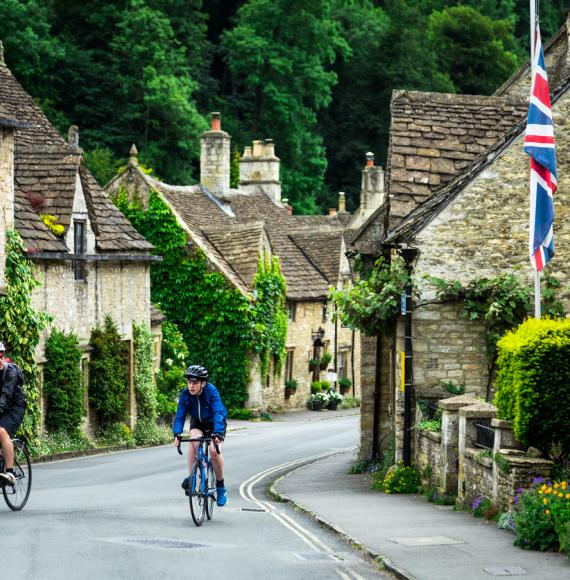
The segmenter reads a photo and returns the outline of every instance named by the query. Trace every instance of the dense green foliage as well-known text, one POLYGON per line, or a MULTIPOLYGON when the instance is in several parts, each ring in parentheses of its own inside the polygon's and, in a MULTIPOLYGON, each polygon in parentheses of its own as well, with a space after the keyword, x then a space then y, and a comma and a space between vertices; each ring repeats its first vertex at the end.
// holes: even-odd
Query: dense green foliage
POLYGON ((498 343, 499 354, 497 364, 498 370, 496 384, 497 391, 496 402, 499 418, 514 421, 514 434, 521 443, 534 446, 545 452, 554 444, 562 447, 566 455, 570 452, 570 432, 568 428, 568 418, 570 414, 570 392, 568 385, 570 378, 570 320, 528 319, 515 330, 506 334, 498 343))
MULTIPOLYGON (((197 179, 198 138, 210 110, 222 110, 225 124, 240 149, 253 138, 273 138, 283 162, 283 189, 298 211, 325 209, 335 201, 338 190, 346 191, 349 209, 354 208, 365 151, 373 150, 382 164, 386 157, 390 100, 393 89, 492 93, 528 54, 528 0, 313 0, 123 0, 5 0, 0 3, 0 39, 4 42, 7 64, 62 133, 73 122, 81 127, 81 143, 99 180, 106 182, 120 158, 125 158, 133 141, 138 145, 140 161, 153 166, 166 181, 185 184, 197 179)), ((539 4, 544 42, 562 25, 566 0, 544 0, 539 4)))
POLYGON ((286 355, 286 343, 288 323, 288 317, 286 309, 286 287, 284 279, 281 274, 278 257, 268 258, 260 261, 254 281, 254 286, 256 294, 255 321, 255 330, 254 347, 260 358, 260 373, 263 378, 266 374, 272 357, 274 362, 274 375, 280 375, 286 355))
POLYGON ((133 329, 134 351, 135 364, 134 377, 137 405, 137 413, 139 418, 145 418, 156 422, 158 405, 157 396, 157 390, 153 374, 153 341, 151 333, 145 325, 133 322, 133 329))
POLYGON ((368 336, 374 336, 378 334, 389 334, 392 330, 400 310, 400 300, 406 286, 411 280, 403 259, 399 256, 395 256, 389 263, 382 256, 377 260, 371 270, 363 272, 350 289, 332 290, 330 295, 336 307, 335 315, 347 326, 361 331, 368 336))
POLYGON ((19 233, 9 229, 6 233, 6 253, 5 294, 0 296, 0 318, 2 325, 0 339, 5 343, 9 356, 21 369, 25 378, 24 388, 27 401, 27 409, 20 431, 32 446, 36 443, 39 429, 40 410, 39 405, 38 370, 35 359, 35 350, 42 332, 48 324, 49 318, 46 314, 36 311, 32 305, 32 291, 40 284, 35 280, 33 264, 25 255, 25 247, 19 233))
MULTIPOLYGON (((115 201, 137 230, 155 246, 155 251, 163 256, 163 260, 151 266, 152 301, 162 307, 169 320, 175 324, 181 332, 188 351, 187 363, 200 364, 208 368, 212 382, 217 386, 226 407, 241 407, 246 399, 249 381, 250 353, 258 352, 267 366, 269 355, 274 357, 275 369, 279 370, 284 358, 284 348, 287 325, 285 309, 285 284, 276 260, 261 264, 254 283, 257 297, 253 302, 236 289, 218 272, 211 270, 203 253, 188 244, 186 235, 165 203, 155 191, 151 193, 146 211, 137 203, 129 203, 125 193, 120 191, 115 201)), ((168 396, 172 396, 172 385, 167 388, 168 396)), ((268 368, 262 363, 262 372, 268 368)), ((177 355, 183 352, 180 348, 177 355)))
POLYGON ((126 343, 122 340, 117 327, 110 316, 106 316, 103 326, 97 326, 91 333, 90 344, 93 348, 90 361, 89 390, 89 397, 92 408, 96 411, 101 425, 105 426, 125 419, 127 410, 128 390, 128 367, 126 363, 128 355, 126 343))
POLYGON ((176 412, 176 407, 180 391, 186 387, 185 371, 187 367, 186 362, 189 355, 188 348, 184 342, 184 338, 175 324, 169 321, 165 321, 162 327, 162 331, 163 337, 162 341, 160 371, 157 378, 158 398, 158 408, 159 416, 176 412))
POLYGON ((82 351, 77 336, 72 333, 67 334, 55 328, 47 339, 45 349, 46 363, 44 369, 44 390, 47 400, 46 427, 51 431, 64 431, 69 434, 75 433, 80 426, 84 413, 84 402, 83 398, 84 390, 81 368, 82 351))

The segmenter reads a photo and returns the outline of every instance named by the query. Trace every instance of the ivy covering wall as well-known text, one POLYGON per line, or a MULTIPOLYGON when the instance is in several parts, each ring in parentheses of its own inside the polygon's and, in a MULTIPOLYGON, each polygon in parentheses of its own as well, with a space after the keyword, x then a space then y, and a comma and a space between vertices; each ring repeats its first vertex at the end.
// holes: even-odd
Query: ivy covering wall
POLYGON ((276 259, 261 265, 255 281, 257 298, 253 299, 245 296, 234 287, 218 272, 210 270, 205 256, 201 250, 189 246, 186 234, 167 205, 155 191, 151 192, 146 211, 137 203, 129 203, 126 192, 121 191, 115 199, 115 203, 138 231, 155 246, 155 253, 162 255, 163 261, 151 265, 151 297, 153 302, 159 304, 169 320, 178 326, 188 349, 188 364, 203 364, 210 372, 211 380, 218 388, 226 407, 241 407, 246 400, 249 380, 250 353, 258 351, 265 361, 272 355, 276 357, 276 369, 282 364, 287 326, 285 311, 285 284, 276 259))
POLYGON ((38 375, 38 368, 35 361, 35 349, 39 342, 42 331, 46 328, 50 318, 47 314, 36 311, 32 306, 32 292, 39 284, 33 276, 34 268, 32 263, 25 255, 26 249, 19 233, 9 229, 6 233, 6 293, 0 297, 0 319, 1 323, 0 338, 7 346, 9 356, 23 371, 25 378, 24 390, 28 404, 23 423, 19 431, 33 447, 38 434, 40 417, 38 375))
POLYGON ((91 406, 97 413, 100 423, 105 426, 125 419, 128 396, 128 378, 127 347, 121 338, 116 325, 110 316, 106 316, 103 326, 98 326, 92 331, 90 343, 93 348, 90 363, 90 374, 89 397, 91 406))
POLYGON ((135 367, 134 378, 137 403, 138 418, 143 417, 155 422, 158 412, 157 391, 153 375, 153 342, 151 333, 145 325, 133 322, 134 355, 135 359, 135 367))
POLYGON ((47 361, 44 370, 44 389, 47 400, 46 425, 50 431, 63 431, 73 435, 80 427, 84 412, 83 395, 83 383, 81 369, 82 351, 77 336, 72 333, 67 334, 54 328, 46 342, 45 353, 47 361))

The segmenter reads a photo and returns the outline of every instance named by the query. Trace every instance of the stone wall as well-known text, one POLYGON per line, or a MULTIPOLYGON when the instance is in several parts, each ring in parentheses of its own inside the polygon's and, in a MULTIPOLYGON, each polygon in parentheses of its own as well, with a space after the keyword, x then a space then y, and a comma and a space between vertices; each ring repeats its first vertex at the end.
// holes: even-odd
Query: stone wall
POLYGON ((13 228, 14 216, 14 129, 6 127, 0 127, 0 290, 4 290, 5 282, 6 240, 6 230, 13 228))
MULTIPOLYGON (((455 199, 418 233, 414 242, 420 252, 415 271, 449 279, 457 279, 465 283, 480 277, 492 277, 519 267, 518 275, 531 286, 533 282, 533 273, 528 259, 529 204, 529 161, 523 150, 523 134, 516 140, 466 186, 455 199)), ((554 230, 556 253, 548 267, 549 273, 557 277, 563 288, 570 283, 570 230, 567 226, 570 219, 570 132, 568 126, 570 115, 570 92, 566 92, 553 106, 559 180, 558 189, 554 197, 555 217, 554 230)), ((425 284, 421 289, 423 299, 433 297, 433 288, 425 284)), ((570 308, 570 299, 565 295, 565 307, 570 308)))
POLYGON ((493 466, 494 462, 492 458, 481 455, 481 449, 473 448, 466 448, 462 463, 463 485, 460 496, 465 506, 470 507, 478 497, 489 499, 493 503, 493 466))
POLYGON ((426 429, 419 431, 415 431, 415 464, 419 471, 422 477, 422 484, 429 487, 441 489, 441 433, 427 431, 426 429))

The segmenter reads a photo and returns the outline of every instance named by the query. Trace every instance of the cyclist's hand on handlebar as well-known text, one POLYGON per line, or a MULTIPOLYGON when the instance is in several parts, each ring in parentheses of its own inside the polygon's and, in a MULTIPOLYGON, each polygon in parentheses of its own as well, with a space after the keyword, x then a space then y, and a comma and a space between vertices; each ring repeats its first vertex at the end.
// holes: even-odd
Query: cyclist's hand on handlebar
POLYGON ((216 444, 218 444, 224 441, 224 437, 222 434, 218 433, 212 433, 212 438, 216 444))
POLYGON ((180 440, 181 438, 181 434, 175 434, 174 439, 174 443, 176 447, 179 447, 181 442, 180 440))

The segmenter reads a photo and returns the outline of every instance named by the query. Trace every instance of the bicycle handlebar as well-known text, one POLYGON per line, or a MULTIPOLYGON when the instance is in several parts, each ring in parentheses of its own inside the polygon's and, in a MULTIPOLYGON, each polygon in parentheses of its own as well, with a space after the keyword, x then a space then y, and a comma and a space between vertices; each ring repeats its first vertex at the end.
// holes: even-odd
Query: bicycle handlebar
MULTIPOLYGON (((183 442, 200 442, 200 443, 204 442, 209 443, 213 441, 213 437, 209 436, 205 436, 197 438, 193 438, 187 437, 177 436, 178 441, 180 443, 177 448, 179 455, 182 455, 181 444, 183 442)), ((218 444, 219 443, 214 443, 215 451, 216 449, 217 454, 220 454, 220 450, 218 444)))

